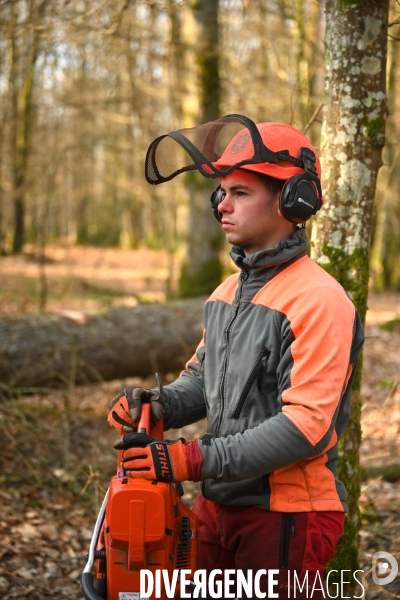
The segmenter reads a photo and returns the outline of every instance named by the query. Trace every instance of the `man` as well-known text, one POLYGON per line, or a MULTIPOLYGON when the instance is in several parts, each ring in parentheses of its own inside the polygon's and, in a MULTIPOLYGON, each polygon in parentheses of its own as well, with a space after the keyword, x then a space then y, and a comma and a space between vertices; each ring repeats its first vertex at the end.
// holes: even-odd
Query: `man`
MULTIPOLYGON (((141 401, 150 402, 155 420, 164 412, 165 429, 181 427, 208 416, 208 432, 200 441, 164 441, 169 463, 169 474, 162 474, 153 437, 128 432, 114 447, 124 450, 124 467, 132 476, 171 481, 200 480, 202 492, 192 509, 199 515, 198 569, 279 570, 279 598, 293 597, 294 570, 301 584, 308 571, 308 581, 296 598, 322 598, 318 576, 332 557, 345 521, 346 492, 336 473, 338 440, 348 419, 351 387, 364 335, 357 312, 340 285, 307 256, 308 242, 302 224, 321 207, 320 166, 315 150, 305 136, 290 126, 274 123, 254 124, 246 118, 232 115, 248 127, 237 132, 219 155, 212 143, 231 122, 227 117, 192 135, 190 129, 184 140, 176 136, 181 147, 197 146, 190 152, 195 164, 181 169, 170 168, 176 174, 188 168, 197 168, 207 176, 219 176, 220 184, 212 199, 214 214, 220 220, 228 242, 232 244, 231 257, 241 271, 221 283, 204 305, 204 337, 178 380, 160 390, 126 389, 111 404, 109 422, 128 431, 134 429, 140 414, 141 401)), ((160 154, 161 137, 149 149, 147 164, 166 181, 171 175, 160 168, 166 155, 160 154)), ((261 590, 268 592, 267 577, 262 578, 261 590)), ((170 138, 165 147, 171 156, 170 138)))

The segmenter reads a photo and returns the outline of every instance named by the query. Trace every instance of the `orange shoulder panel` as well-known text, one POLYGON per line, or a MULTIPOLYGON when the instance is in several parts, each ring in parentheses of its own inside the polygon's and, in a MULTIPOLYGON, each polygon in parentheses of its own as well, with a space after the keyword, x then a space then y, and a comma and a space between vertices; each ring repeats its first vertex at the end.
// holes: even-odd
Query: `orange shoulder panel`
POLYGON ((328 431, 347 382, 355 316, 355 309, 341 285, 307 256, 292 264, 264 286, 253 299, 253 304, 262 304, 287 316, 295 339, 291 345, 293 364, 291 372, 291 386, 282 393, 284 404, 282 411, 302 432, 312 445, 316 445, 328 431))
POLYGON ((206 302, 212 302, 210 301, 220 300, 229 304, 231 304, 234 298, 235 293, 238 287, 238 283, 239 273, 235 273, 229 277, 219 285, 211 295, 206 302))

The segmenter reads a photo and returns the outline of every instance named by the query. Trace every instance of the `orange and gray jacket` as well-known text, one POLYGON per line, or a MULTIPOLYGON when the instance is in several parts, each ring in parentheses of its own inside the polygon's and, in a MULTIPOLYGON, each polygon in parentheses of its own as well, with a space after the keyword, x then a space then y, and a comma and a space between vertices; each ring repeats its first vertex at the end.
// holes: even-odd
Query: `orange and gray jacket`
POLYGON ((359 315, 341 286, 307 256, 307 243, 302 230, 298 228, 291 239, 279 242, 276 246, 245 257, 240 248, 234 247, 230 254, 241 272, 230 277, 220 285, 204 305, 204 337, 180 378, 164 388, 166 428, 187 425, 207 416, 208 422, 207 434, 198 442, 203 460, 201 466, 202 491, 205 497, 218 503, 236 505, 254 505, 264 509, 286 512, 346 510, 346 491, 337 477, 338 441, 348 420, 351 387, 364 337, 359 315))

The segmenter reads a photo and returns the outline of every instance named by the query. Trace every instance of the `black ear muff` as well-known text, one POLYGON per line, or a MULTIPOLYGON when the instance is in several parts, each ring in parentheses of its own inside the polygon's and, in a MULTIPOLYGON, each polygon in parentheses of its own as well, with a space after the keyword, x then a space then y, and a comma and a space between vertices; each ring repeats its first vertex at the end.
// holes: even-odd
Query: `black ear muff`
POLYGON ((320 185, 318 177, 311 173, 306 171, 304 174, 296 175, 287 180, 280 195, 279 202, 279 208, 284 218, 290 222, 297 224, 304 223, 322 207, 322 200, 320 192, 320 185))
POLYGON ((212 210, 215 217, 219 222, 221 221, 221 217, 218 208, 220 203, 224 198, 226 193, 221 190, 221 186, 219 185, 214 191, 211 195, 210 201, 212 210))

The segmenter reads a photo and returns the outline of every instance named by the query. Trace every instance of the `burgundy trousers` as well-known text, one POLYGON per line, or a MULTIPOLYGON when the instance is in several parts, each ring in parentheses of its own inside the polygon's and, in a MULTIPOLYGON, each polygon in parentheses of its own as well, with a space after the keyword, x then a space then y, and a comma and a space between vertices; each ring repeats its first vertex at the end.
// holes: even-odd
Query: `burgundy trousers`
MULTIPOLYGON (((270 590, 282 600, 290 598, 319 600, 324 597, 321 588, 325 565, 333 558, 338 541, 344 525, 344 513, 331 511, 300 513, 281 513, 263 510, 253 506, 228 506, 214 503, 199 495, 192 509, 199 518, 197 569, 205 569, 208 575, 212 570, 242 570, 245 576, 250 568, 254 577, 258 571, 265 569, 267 574, 261 576, 258 588, 268 596, 268 570, 275 569, 280 572, 270 575, 276 582, 270 590)), ((243 598, 258 598, 253 588, 252 597, 243 594, 243 598)), ((231 593, 236 591, 236 584, 229 587, 231 593)))

